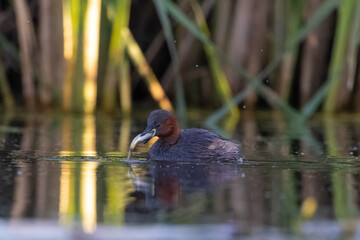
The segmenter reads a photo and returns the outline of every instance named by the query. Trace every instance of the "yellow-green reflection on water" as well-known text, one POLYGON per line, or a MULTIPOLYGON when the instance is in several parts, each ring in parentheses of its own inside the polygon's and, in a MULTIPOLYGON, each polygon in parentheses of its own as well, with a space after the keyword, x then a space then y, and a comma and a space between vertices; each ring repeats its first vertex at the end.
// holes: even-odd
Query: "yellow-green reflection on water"
POLYGON ((134 154, 134 160, 126 161, 127 152, 131 139, 145 128, 146 116, 142 119, 116 118, 109 116, 37 116, 8 121, 9 131, 3 125, 0 140, 0 219, 6 222, 25 220, 53 220, 66 229, 79 229, 86 234, 96 234, 103 226, 119 227, 161 224, 185 224, 197 226, 201 224, 230 224, 238 235, 250 235, 259 229, 276 228, 285 232, 298 233, 308 223, 319 220, 339 223, 340 220, 355 221, 360 217, 358 201, 360 194, 357 184, 360 172, 359 156, 360 122, 357 117, 316 118, 302 129, 294 129, 275 114, 268 114, 264 119, 250 114, 242 116, 232 133, 232 138, 241 143, 245 161, 238 165, 169 162, 161 163, 149 162, 145 160, 148 145, 140 145, 134 154))
POLYGON ((83 228, 86 233, 91 233, 95 230, 96 226, 97 217, 96 216, 96 168, 99 164, 96 162, 83 162, 81 169, 80 192, 80 206, 81 206, 80 210, 83 228))
MULTIPOLYGON (((90 161, 85 161, 80 163, 75 161, 61 161, 60 189, 59 194, 59 221, 62 225, 70 227, 74 225, 79 219, 81 221, 83 230, 88 233, 95 231, 97 223, 98 213, 96 203, 97 205, 99 191, 97 182, 98 178, 97 173, 100 162, 90 161)), ((124 224, 125 212, 126 206, 134 199, 129 194, 134 191, 134 187, 126 166, 123 164, 118 165, 113 165, 106 167, 103 180, 106 186, 103 193, 106 198, 103 204, 102 218, 104 223, 120 225, 124 224)), ((139 175, 143 172, 140 168, 139 175)))
POLYGON ((61 165, 60 187, 59 198, 59 221, 60 223, 66 225, 64 224, 70 223, 74 220, 76 211, 75 208, 75 176, 73 171, 72 171, 74 163, 68 162, 62 162, 61 165))
POLYGON ((107 195, 107 202, 104 209, 104 222, 111 224, 124 224, 125 214, 125 208, 133 199, 129 194, 134 191, 134 187, 128 174, 127 169, 122 166, 115 166, 110 168, 106 168, 106 173, 107 195))

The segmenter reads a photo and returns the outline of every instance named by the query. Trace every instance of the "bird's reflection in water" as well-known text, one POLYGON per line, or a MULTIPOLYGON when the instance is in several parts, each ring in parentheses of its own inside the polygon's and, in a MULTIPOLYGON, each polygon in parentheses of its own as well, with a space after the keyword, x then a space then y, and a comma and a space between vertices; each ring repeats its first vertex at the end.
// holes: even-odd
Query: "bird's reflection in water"
MULTIPOLYGON (((178 209, 190 208, 195 205, 202 201, 206 206, 207 194, 213 194, 215 189, 220 188, 224 189, 230 186, 238 177, 238 164, 200 163, 176 163, 168 161, 158 161, 148 165, 148 175, 140 179, 131 173, 135 187, 135 191, 129 195, 135 199, 126 207, 126 222, 146 222, 159 220, 159 213, 170 214, 178 209), (189 201, 190 198, 199 197, 201 194, 201 200, 197 201, 189 201)), ((130 166, 130 172, 132 171, 130 166)))

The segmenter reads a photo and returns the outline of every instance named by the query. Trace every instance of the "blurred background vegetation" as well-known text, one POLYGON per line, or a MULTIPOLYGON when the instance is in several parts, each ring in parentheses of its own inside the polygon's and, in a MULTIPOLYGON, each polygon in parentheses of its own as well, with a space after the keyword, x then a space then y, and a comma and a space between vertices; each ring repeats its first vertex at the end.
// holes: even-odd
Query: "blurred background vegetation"
MULTIPOLYGON (((268 206, 278 214, 275 220, 290 224, 289 220, 308 215, 300 203, 307 203, 315 196, 320 206, 331 206, 335 211, 329 213, 339 219, 358 214, 355 204, 360 198, 353 183, 359 180, 357 168, 360 130, 358 122, 336 121, 330 117, 318 119, 315 124, 319 129, 292 123, 284 125, 278 114, 266 114, 276 126, 272 130, 266 122, 255 122, 255 116, 250 110, 267 109, 279 109, 291 120, 306 120, 316 112, 334 113, 340 111, 360 112, 360 73, 359 68, 360 0, 156 0, 150 1, 132 0, 0 0, 0 108, 3 113, 22 110, 30 112, 54 110, 65 112, 93 113, 97 111, 127 115, 134 109, 148 110, 158 108, 175 110, 183 119, 190 108, 216 110, 208 119, 208 123, 214 123, 226 115, 234 116, 227 123, 234 128, 238 116, 244 111, 249 111, 241 120, 232 138, 243 140, 246 159, 265 162, 266 175, 263 169, 243 168, 256 176, 232 185, 230 202, 222 201, 229 196, 228 191, 219 192, 214 205, 194 201, 200 210, 213 206, 217 209, 230 209, 225 204, 233 204, 237 215, 257 219, 256 212, 269 213, 268 206), (281 172, 269 164, 269 157, 284 161, 287 166, 277 165, 281 172), (246 193, 254 190, 259 201, 255 201, 246 193), (327 170, 323 177, 316 169, 327 170), (276 192, 268 198, 269 189, 276 192), (328 154, 324 162, 321 154, 328 154), (327 190, 319 191, 319 186, 327 190)), ((126 157, 131 137, 137 132, 131 119, 104 115, 100 119, 89 113, 84 118, 77 116, 58 116, 53 120, 41 114, 27 115, 25 123, 4 114, 0 134, 2 151, 20 150, 28 156, 29 151, 58 152, 61 157, 72 156, 74 161, 44 161, 35 166, 25 160, 16 162, 16 170, 10 171, 4 166, 0 170, 19 180, 10 182, 15 190, 6 189, 2 192, 15 195, 13 207, 4 207, 15 217, 27 216, 35 201, 23 201, 36 196, 36 210, 41 217, 47 208, 58 209, 61 223, 66 223, 80 214, 87 230, 93 229, 97 220, 111 223, 124 222, 125 209, 131 200, 128 194, 135 187, 127 173, 127 166, 117 158, 126 157), (76 161, 79 156, 97 156, 116 157, 115 162, 107 161, 76 161), (42 175, 44 166, 60 170, 42 175), (52 202, 46 198, 50 191, 55 191, 52 202)), ((261 214, 260 219, 266 223, 267 215, 261 214)))
POLYGON ((98 110, 110 113, 120 111, 127 115, 134 108, 161 108, 175 111, 185 118, 187 108, 200 108, 219 109, 209 120, 217 120, 228 113, 236 117, 243 110, 278 108, 290 117, 306 119, 318 111, 360 111, 360 82, 359 59, 360 21, 360 2, 356 0, 182 0, 175 1, 167 0, 140 1, 120 0, 1 0, 0 6, 0 89, 2 110, 26 109, 30 111, 57 109, 67 112, 80 112, 91 113, 98 110))

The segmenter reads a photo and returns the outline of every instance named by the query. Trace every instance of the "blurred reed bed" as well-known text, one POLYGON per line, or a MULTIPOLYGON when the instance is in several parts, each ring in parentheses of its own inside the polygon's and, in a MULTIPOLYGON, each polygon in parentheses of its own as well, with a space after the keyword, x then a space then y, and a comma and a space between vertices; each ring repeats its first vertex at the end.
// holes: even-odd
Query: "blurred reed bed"
POLYGON ((359 110, 359 59, 360 3, 355 0, 344 1, 338 0, 272 0, 264 2, 260 0, 221 1, 205 0, 154 1, 146 3, 146 8, 136 1, 92 0, 57 0, 53 1, 37 0, 16 0, 0 3, 0 48, 1 52, 0 81, 2 104, 6 110, 23 106, 31 110, 45 109, 53 107, 69 111, 92 113, 98 110, 109 112, 120 110, 125 114, 130 114, 133 105, 152 98, 154 103, 145 102, 146 106, 158 104, 161 108, 173 110, 172 101, 179 115, 185 120, 187 107, 221 108, 210 119, 219 119, 231 112, 231 116, 238 116, 240 111, 271 107, 278 108, 291 118, 295 116, 306 119, 319 109, 328 112, 343 110, 359 110), (17 23, 11 27, 6 26, 11 20, 17 23), (21 92, 23 101, 17 99, 21 92), (22 82, 16 83, 19 76, 22 82), (139 82, 138 74, 143 81, 139 82))

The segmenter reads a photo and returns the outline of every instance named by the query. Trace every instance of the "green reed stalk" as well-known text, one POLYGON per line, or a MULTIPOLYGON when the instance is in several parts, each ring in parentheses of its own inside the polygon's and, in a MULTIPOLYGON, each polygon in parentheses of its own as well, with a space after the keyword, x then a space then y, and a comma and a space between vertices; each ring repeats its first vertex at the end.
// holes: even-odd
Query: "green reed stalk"
POLYGON ((120 97, 120 101, 122 111, 127 114, 131 111, 131 86, 129 72, 129 65, 127 62, 125 51, 125 42, 121 34, 122 29, 127 28, 129 24, 131 1, 129 0, 122 1, 116 1, 116 5, 113 22, 108 55, 108 61, 102 88, 102 108, 107 112, 112 112, 115 108, 117 83, 119 83, 120 97))
POLYGON ((71 0, 71 16, 72 24, 74 48, 74 56, 73 54, 74 62, 74 70, 71 83, 72 84, 71 95, 72 102, 71 105, 71 109, 76 112, 83 112, 84 108, 84 96, 83 92, 84 82, 85 75, 83 65, 83 51, 84 27, 85 21, 86 1, 75 0, 71 0))
POLYGON ((179 59, 177 51, 174 42, 174 38, 172 30, 171 25, 166 8, 162 0, 154 0, 154 3, 161 22, 168 48, 170 52, 171 58, 173 62, 173 70, 175 78, 176 105, 177 107, 177 115, 179 119, 182 123, 186 121, 186 104, 185 100, 183 87, 182 83, 182 79, 179 71, 180 67, 179 59))
POLYGON ((63 24, 64 54, 65 62, 64 77, 62 87, 62 108, 64 112, 69 112, 72 108, 72 81, 74 66, 74 53, 76 49, 75 39, 74 35, 75 33, 72 29, 76 26, 73 26, 74 21, 73 20, 72 14, 71 0, 64 0, 62 3, 62 14, 63 24))
POLYGON ((328 78, 327 80, 315 94, 301 110, 302 118, 306 119, 310 118, 315 112, 320 105, 327 94, 328 93, 332 83, 340 76, 340 70, 336 71, 338 72, 333 72, 328 78))
MULTIPOLYGON (((221 96, 223 104, 229 104, 232 98, 232 96, 229 84, 225 74, 221 66, 220 60, 217 55, 215 50, 213 49, 213 45, 208 43, 204 43, 203 46, 209 62, 209 66, 211 71, 218 94, 221 96)), ((210 32, 200 6, 197 2, 191 0, 191 5, 193 9, 197 23, 201 31, 210 39, 210 32)), ((233 117, 239 117, 240 111, 234 105, 230 111, 233 117)))
MULTIPOLYGON (((347 49, 349 42, 350 37, 353 24, 355 10, 358 3, 357 0, 347 0, 342 2, 339 8, 339 14, 336 29, 335 41, 329 70, 329 74, 330 76, 340 71, 343 73, 344 67, 343 69, 343 64, 346 60, 347 49)), ((339 89, 339 85, 342 78, 342 73, 339 77, 334 78, 330 85, 330 89, 325 101, 324 110, 327 112, 334 112, 337 106, 337 98, 339 89)), ((348 53, 351 54, 357 54, 355 53, 348 53)))
MULTIPOLYGON (((285 21, 277 24, 285 24, 285 45, 286 45, 295 38, 301 26, 302 18, 302 12, 304 4, 303 0, 286 0, 282 3, 285 5, 283 10, 285 10, 285 18, 278 21, 285 21)), ((282 99, 288 101, 290 96, 291 88, 294 77, 294 71, 299 49, 298 47, 297 47, 285 53, 283 60, 280 67, 280 77, 278 86, 280 91, 279 92, 282 99)), ((283 52, 283 49, 279 50, 283 52)), ((277 15, 282 15, 281 13, 277 15)))
POLYGON ((98 109, 102 109, 102 102, 104 90, 103 87, 108 66, 109 50, 111 36, 112 26, 112 21, 108 18, 110 18, 108 9, 115 11, 115 7, 110 8, 110 3, 107 1, 102 1, 100 27, 99 53, 98 60, 97 91, 97 95, 98 109))

